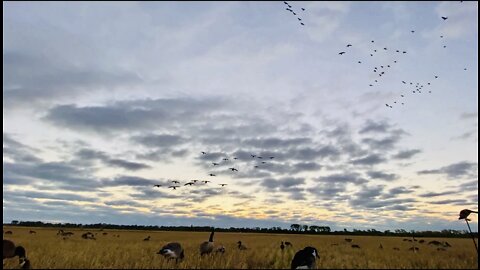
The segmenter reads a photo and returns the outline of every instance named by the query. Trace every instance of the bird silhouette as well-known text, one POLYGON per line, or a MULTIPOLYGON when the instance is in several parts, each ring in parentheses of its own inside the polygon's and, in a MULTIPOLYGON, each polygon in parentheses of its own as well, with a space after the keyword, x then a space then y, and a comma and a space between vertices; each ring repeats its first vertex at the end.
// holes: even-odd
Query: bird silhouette
POLYGON ((161 185, 157 184, 155 185, 153 186, 155 187, 161 187, 161 185))
POLYGON ((206 154, 208 153, 205 152, 200 152, 205 155, 206 154))
POLYGON ((302 22, 299 24, 304 25, 306 25, 302 22))
POLYGON ((351 47, 353 45, 349 44, 345 47, 351 47))
POLYGON ((438 78, 438 76, 435 76, 435 78, 438 78))
POLYGON ((403 50, 403 54, 406 54, 408 52, 404 51, 403 50))
POLYGON ((403 80, 402 83, 406 84, 405 80, 404 82, 403 80))
POLYGON ((185 183, 184 186, 191 185, 195 184, 190 182, 189 183, 185 183))
POLYGON ((443 35, 441 35, 440 38, 443 38, 443 35))
POLYGON ((224 161, 228 161, 228 158, 223 158, 224 161))
POLYGON ((358 61, 358 63, 363 63, 360 61, 358 61))
POLYGON ((444 45, 443 48, 446 48, 448 46, 444 45))
POLYGON ((176 180, 172 180, 171 182, 175 184, 179 184, 180 182, 176 180))
POLYGON ((374 43, 374 40, 370 41, 373 43, 374 43))
POLYGON ((214 166, 219 165, 218 163, 212 163, 214 166))
POLYGON ((301 18, 296 18, 300 21, 301 21, 301 18))
POLYGON ((253 159, 254 157, 255 159, 256 155, 251 155, 253 159))
POLYGON ((206 181, 201 181, 206 184, 212 181, 204 180, 206 181))
POLYGON ((404 97, 404 95, 401 95, 401 97, 404 97))
POLYGON ((478 215, 478 212, 477 211, 473 211, 468 209, 464 209, 462 210, 461 210, 459 215, 459 219, 467 219, 468 216, 472 213, 477 213, 478 215))
POLYGON ((217 176, 214 174, 209 174, 209 176, 217 176))
POLYGON ((226 184, 219 184, 221 186, 223 186, 221 187, 228 185, 226 184))
POLYGON ((304 10, 305 12, 305 8, 301 8, 303 12, 304 10))
POLYGON ((440 17, 444 20, 447 20, 449 18, 447 17, 442 17, 444 16, 440 17))
POLYGON ((273 159, 275 158, 272 156, 268 158, 273 159))
POLYGON ((412 30, 411 29, 411 33, 414 33, 416 31, 412 30))
POLYGON ((339 53, 339 55, 342 55, 346 53, 342 51, 342 52, 339 53))
POLYGON ((169 188, 173 188, 171 189, 176 190, 176 188, 180 187, 178 186, 169 186, 169 188))
POLYGON ((228 168, 233 171, 238 171, 238 169, 231 167, 233 168, 228 168))

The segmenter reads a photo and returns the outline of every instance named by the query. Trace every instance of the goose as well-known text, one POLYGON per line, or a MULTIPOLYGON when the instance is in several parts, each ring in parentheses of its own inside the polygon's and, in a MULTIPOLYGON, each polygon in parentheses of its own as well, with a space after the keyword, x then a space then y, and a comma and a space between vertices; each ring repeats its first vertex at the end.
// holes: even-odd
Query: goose
POLYGON ((180 244, 176 242, 171 242, 162 247, 157 253, 162 255, 166 258, 168 258, 175 259, 177 263, 178 261, 183 259, 184 257, 184 251, 180 244))
POLYGON ((281 250, 283 251, 285 247, 284 243, 282 240, 280 247, 281 250))
POLYGON ((21 246, 16 246, 13 241, 3 239, 3 259, 9 258, 13 258, 17 256, 19 257, 19 264, 22 269, 29 269, 30 267, 30 263, 26 256, 26 252, 24 248, 21 246))
POLYGON ((467 219, 468 216, 472 213, 477 213, 478 215, 478 212, 477 211, 473 211, 468 209, 462 209, 464 210, 460 211, 459 217, 459 221, 461 219, 467 219))
POLYGON ((206 181, 201 181, 206 184, 212 181, 204 180, 206 181))
POLYGON ((210 235, 208 243, 207 241, 201 243, 200 248, 200 255, 203 255, 208 254, 212 252, 214 247, 213 236, 214 238, 214 229, 213 229, 210 235))
POLYGON ((447 20, 449 18, 447 17, 442 17, 444 16, 440 17, 444 20, 447 20))
POLYGON ((219 184, 221 186, 223 186, 221 187, 228 185, 226 184, 219 184))
POLYGON ((345 47, 351 47, 353 45, 349 44, 345 47))
POLYGON ((338 54, 340 55, 345 54, 345 52, 343 51, 338 54))
POLYGON ((171 189, 176 190, 176 188, 180 187, 178 186, 170 186, 167 188, 173 188, 171 189))
POLYGON ((233 171, 238 171, 238 169, 231 167, 233 168, 228 168, 233 171))
POLYGON ((301 250, 296 253, 291 263, 291 269, 306 269, 311 269, 315 268, 315 264, 316 258, 320 258, 317 249, 313 247, 308 246, 301 250))
POLYGON ((238 246, 238 249, 241 250, 245 250, 248 248, 244 245, 243 245, 241 241, 239 241, 237 242, 238 246))
POLYGON ((209 176, 217 176, 214 174, 210 173, 209 176))
POLYGON ((213 163, 212 162, 213 166, 216 166, 220 164, 218 163, 213 163))
POLYGON ((201 153, 204 155, 208 153, 202 151, 201 153))
POLYGON ((179 184, 180 182, 176 180, 172 180, 171 182, 175 184, 179 184))
POLYGON ((194 184, 195 183, 190 182, 189 183, 185 183, 184 186, 190 185, 190 186, 194 184))
POLYGON ((161 185, 157 184, 155 185, 153 186, 155 187, 161 187, 161 185))

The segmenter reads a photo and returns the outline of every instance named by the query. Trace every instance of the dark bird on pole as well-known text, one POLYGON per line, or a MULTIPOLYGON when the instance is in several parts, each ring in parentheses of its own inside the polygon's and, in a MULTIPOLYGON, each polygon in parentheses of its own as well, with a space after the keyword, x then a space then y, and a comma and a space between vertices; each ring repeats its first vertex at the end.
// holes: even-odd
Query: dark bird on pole
POLYGON ((468 209, 462 209, 464 210, 460 211, 459 217, 459 221, 461 219, 465 219, 472 213, 477 213, 478 215, 478 212, 477 211, 473 211, 468 209))

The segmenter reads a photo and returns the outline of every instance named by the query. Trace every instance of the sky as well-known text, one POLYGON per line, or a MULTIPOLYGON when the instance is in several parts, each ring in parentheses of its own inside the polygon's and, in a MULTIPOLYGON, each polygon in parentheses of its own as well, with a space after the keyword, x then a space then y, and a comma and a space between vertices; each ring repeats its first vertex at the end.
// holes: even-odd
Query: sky
MULTIPOLYGON (((57 222, 156 225, 190 225, 224 227, 288 227, 293 223, 331 227, 332 229, 423 230, 468 229, 458 217, 460 209, 478 210, 478 3, 466 1, 438 2, 289 2, 292 12, 282 1, 259 2, 3 2, 3 219, 57 222), (193 179, 212 181, 184 186, 193 179), (168 188, 174 179, 180 182, 177 189, 168 188)), ((478 217, 472 213, 472 229, 478 232, 478 217)))

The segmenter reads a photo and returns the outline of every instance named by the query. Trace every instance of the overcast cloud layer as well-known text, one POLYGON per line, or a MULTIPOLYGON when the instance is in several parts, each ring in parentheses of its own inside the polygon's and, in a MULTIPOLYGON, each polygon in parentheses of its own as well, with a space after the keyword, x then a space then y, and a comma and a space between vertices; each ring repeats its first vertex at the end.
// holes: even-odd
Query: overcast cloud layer
MULTIPOLYGON (((464 208, 478 209, 478 2, 394 2, 294 2, 304 26, 286 10, 282 2, 148 2, 58 3, 4 2, 3 85, 3 221, 18 219, 66 222, 165 225, 204 225, 220 227, 288 227, 290 223, 330 226, 335 230, 346 228, 429 230, 465 229, 457 214, 464 208), (431 83, 428 89, 414 95, 401 81, 431 83), (380 80, 370 67, 389 63, 399 60, 380 80), (378 49, 391 48, 392 52, 372 56, 372 39, 378 49), (394 51, 395 46, 409 52, 398 57, 394 51), (396 101, 393 109, 384 105, 396 101)), ((473 229, 478 230, 477 217, 472 215, 473 229)))

